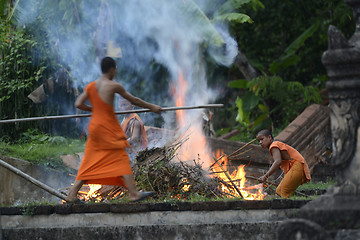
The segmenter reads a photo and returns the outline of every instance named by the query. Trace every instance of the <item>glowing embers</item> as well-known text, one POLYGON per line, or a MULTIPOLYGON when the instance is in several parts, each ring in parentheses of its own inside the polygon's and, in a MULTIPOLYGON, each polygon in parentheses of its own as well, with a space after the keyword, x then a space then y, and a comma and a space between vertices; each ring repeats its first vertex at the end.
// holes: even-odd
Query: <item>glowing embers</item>
POLYGON ((98 202, 102 202, 113 199, 117 198, 121 198, 125 196, 127 191, 124 187, 119 186, 115 186, 96 184, 85 184, 80 190, 78 196, 79 194, 79 199, 83 201, 98 202))

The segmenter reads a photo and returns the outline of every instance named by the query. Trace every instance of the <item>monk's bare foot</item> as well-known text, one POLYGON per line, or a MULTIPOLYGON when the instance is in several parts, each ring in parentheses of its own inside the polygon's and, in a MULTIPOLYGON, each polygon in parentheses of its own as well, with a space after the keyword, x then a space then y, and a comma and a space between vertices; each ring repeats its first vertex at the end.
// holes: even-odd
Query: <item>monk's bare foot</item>
POLYGON ((71 197, 67 196, 65 199, 65 201, 69 203, 73 203, 77 201, 79 199, 75 197, 71 197))
POLYGON ((66 202, 64 203, 77 204, 85 204, 85 202, 77 198, 66 198, 65 200, 66 202))
POLYGON ((131 201, 135 201, 141 197, 140 192, 136 192, 134 193, 129 193, 129 198, 131 201))
POLYGON ((154 192, 139 192, 138 197, 136 198, 131 198, 131 197, 129 198, 133 201, 131 202, 136 202, 141 201, 145 199, 154 195, 156 193, 154 192))
POLYGON ((71 194, 71 192, 65 197, 65 201, 69 203, 74 203, 78 201, 79 199, 77 198, 77 194, 71 194))

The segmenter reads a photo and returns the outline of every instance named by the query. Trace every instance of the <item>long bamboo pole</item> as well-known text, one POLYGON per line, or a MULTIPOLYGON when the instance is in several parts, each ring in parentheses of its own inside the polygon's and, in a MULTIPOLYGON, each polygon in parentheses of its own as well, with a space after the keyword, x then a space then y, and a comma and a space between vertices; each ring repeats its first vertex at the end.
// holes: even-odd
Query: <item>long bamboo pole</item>
POLYGON ((32 177, 18 169, 9 164, 4 161, 0 159, 0 165, 5 168, 9 170, 23 178, 28 181, 39 187, 53 195, 64 200, 65 200, 66 196, 63 194, 62 194, 56 190, 41 182, 32 177))
MULTIPOLYGON (((239 154, 235 156, 235 157, 240 155, 244 153, 242 153, 238 153, 242 150, 249 145, 256 141, 258 139, 254 139, 252 140, 241 147, 234 152, 227 156, 226 154, 222 154, 209 168, 209 171, 221 158, 226 157, 229 159, 227 160, 233 160, 230 158, 234 157, 235 154, 239 154)), ((246 152, 250 150, 250 149, 244 152, 245 153, 246 152)))
POLYGON ((255 142, 257 140, 256 138, 252 140, 244 145, 234 152, 229 155, 228 154, 228 158, 230 158, 234 156, 246 147, 251 144, 255 142))
MULTIPOLYGON (((46 120, 61 119, 74 118, 78 118, 91 117, 92 114, 75 114, 71 115, 66 115, 50 116, 36 117, 26 118, 14 119, 0 120, 0 124, 3 123, 9 123, 22 122, 29 121, 46 120)), ((162 108, 162 111, 168 111, 187 110, 193 109, 210 108, 221 108, 225 105, 221 104, 208 104, 206 105, 191 106, 173 107, 166 107, 162 108)), ((114 113, 118 115, 123 114, 140 113, 147 112, 151 112, 151 110, 149 109, 134 109, 136 110, 120 111, 114 113)))

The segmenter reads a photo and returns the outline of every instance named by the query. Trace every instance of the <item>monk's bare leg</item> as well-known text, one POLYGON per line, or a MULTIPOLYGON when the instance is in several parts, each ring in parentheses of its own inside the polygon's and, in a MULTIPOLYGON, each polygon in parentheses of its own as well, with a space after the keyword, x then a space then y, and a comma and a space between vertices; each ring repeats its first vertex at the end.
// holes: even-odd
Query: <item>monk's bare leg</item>
POLYGON ((127 188, 129 192, 129 196, 130 200, 134 201, 135 200, 139 199, 140 197, 141 196, 139 191, 137 191, 134 181, 133 175, 126 175, 122 176, 125 182, 127 188))
POLYGON ((74 184, 66 198, 66 201, 69 202, 75 202, 77 199, 77 194, 80 189, 85 182, 84 180, 76 180, 74 183, 74 184))

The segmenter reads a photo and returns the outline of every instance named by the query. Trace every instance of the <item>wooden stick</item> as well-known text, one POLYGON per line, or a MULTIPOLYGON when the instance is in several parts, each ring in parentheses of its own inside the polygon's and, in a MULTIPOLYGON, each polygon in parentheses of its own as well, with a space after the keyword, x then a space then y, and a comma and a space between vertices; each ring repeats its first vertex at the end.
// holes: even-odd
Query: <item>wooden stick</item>
POLYGON ((254 148, 251 148, 243 152, 239 153, 235 155, 233 155, 230 157, 228 157, 228 160, 233 160, 239 157, 249 151, 253 149, 254 148))
POLYGON ((20 176, 30 182, 48 192, 53 195, 62 199, 65 200, 66 196, 62 194, 56 190, 30 176, 18 169, 9 164, 4 161, 0 159, 0 165, 9 170, 20 176))
POLYGON ((241 155, 251 150, 252 149, 247 150, 243 153, 237 154, 239 155, 233 156, 249 145, 257 140, 258 139, 253 139, 253 140, 248 143, 247 143, 243 146, 228 156, 225 154, 223 154, 218 158, 216 160, 209 168, 209 170, 220 160, 224 157, 225 157, 229 160, 234 160, 230 158, 235 157, 236 157, 241 155))
POLYGON ((271 185, 278 186, 278 184, 269 182, 267 181, 263 181, 258 178, 250 176, 247 176, 246 178, 254 180, 256 180, 261 183, 268 184, 266 185, 271 185))
POLYGON ((219 160, 214 157, 214 160, 220 167, 225 174, 232 185, 238 193, 241 198, 244 198, 241 192, 234 183, 227 171, 226 171, 222 165, 219 161, 219 160))
MULTIPOLYGON (((91 117, 92 114, 72 114, 74 115, 69 115, 49 116, 38 117, 26 118, 16 119, 0 120, 0 123, 8 123, 23 122, 27 121, 48 120, 59 119, 76 118, 91 117)), ((210 108, 221 108, 225 105, 221 104, 209 104, 207 105, 190 106, 176 107, 166 107, 162 108, 162 111, 168 111, 187 110, 193 109, 210 108)), ((152 111, 149 109, 134 109, 136 110, 122 111, 118 111, 114 113, 118 115, 123 114, 137 113, 150 112, 152 111)))
MULTIPOLYGON (((249 176, 247 177, 245 177, 253 180, 256 180, 261 183, 266 184, 270 186, 271 185, 273 185, 277 187, 279 185, 277 184, 266 181, 263 181, 258 178, 249 176)), ((296 190, 293 192, 303 196, 307 197, 311 197, 309 195, 302 193, 296 190)))
POLYGON ((226 155, 224 154, 222 155, 218 158, 217 159, 214 157, 215 162, 209 167, 209 170, 219 161, 224 157, 226 157, 226 155))
POLYGON ((228 156, 228 158, 230 158, 238 153, 246 147, 251 144, 255 142, 257 139, 256 138, 247 143, 243 146, 241 147, 237 150, 228 156))

